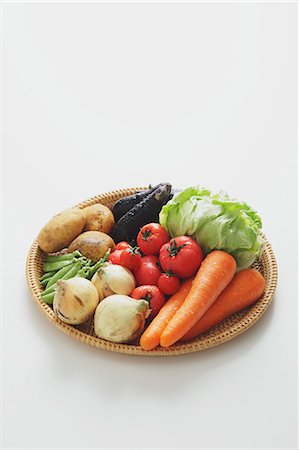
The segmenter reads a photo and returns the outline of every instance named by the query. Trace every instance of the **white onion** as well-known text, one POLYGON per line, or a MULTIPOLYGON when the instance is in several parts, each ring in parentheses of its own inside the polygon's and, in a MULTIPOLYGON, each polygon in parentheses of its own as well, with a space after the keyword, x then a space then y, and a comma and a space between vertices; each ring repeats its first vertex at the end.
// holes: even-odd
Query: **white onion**
POLYGON ((145 300, 136 300, 124 295, 110 295, 100 302, 96 310, 94 318, 94 324, 95 334, 99 337, 112 342, 119 343, 131 342, 141 334, 145 325, 145 319, 150 314, 149 303, 145 300))
POLYGON ((107 263, 96 272, 92 279, 92 282, 95 286, 98 292, 99 297, 100 301, 106 297, 114 294, 129 295, 134 289, 136 285, 134 276, 131 271, 119 265, 107 263))
POLYGON ((58 318, 62 321, 69 324, 81 324, 88 320, 93 314, 99 302, 99 297, 96 288, 89 280, 79 277, 75 277, 67 280, 61 280, 57 282, 57 287, 53 303, 53 309, 58 318))

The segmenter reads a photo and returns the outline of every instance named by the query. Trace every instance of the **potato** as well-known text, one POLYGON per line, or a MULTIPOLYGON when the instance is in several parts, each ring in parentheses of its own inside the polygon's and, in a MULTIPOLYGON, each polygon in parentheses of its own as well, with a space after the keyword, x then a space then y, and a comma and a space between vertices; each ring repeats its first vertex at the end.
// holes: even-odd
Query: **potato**
POLYGON ((84 231, 100 231, 104 233, 108 233, 111 231, 112 227, 115 223, 113 214, 111 210, 107 207, 99 203, 83 208, 86 216, 86 220, 84 228, 84 231))
POLYGON ((70 252, 78 250, 85 256, 95 262, 104 256, 108 249, 113 250, 115 246, 114 242, 110 236, 102 232, 96 231, 86 231, 81 234, 70 244, 68 248, 70 252))
POLYGON ((42 229, 39 234, 37 239, 39 247, 46 253, 54 253, 66 247, 82 232, 85 222, 85 213, 81 209, 74 207, 63 211, 52 218, 42 229))

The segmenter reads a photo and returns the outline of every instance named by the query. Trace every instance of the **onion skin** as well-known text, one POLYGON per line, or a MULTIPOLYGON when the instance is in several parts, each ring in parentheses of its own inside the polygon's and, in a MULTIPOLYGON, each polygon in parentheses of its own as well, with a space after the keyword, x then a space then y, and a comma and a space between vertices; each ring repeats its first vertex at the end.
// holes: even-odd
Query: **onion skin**
POLYGON ((99 301, 99 297, 96 289, 90 281, 86 279, 78 277, 75 277, 68 280, 62 280, 58 281, 53 303, 53 309, 57 317, 64 322, 73 325, 81 324, 87 321, 94 313, 99 301))
POLYGON ((95 333, 98 337, 114 343, 128 343, 134 341, 143 332, 145 325, 145 321, 150 312, 149 303, 144 300, 136 300, 124 295, 112 295, 105 298, 98 306, 95 313, 94 324, 95 333))
POLYGON ((93 277, 91 281, 95 286, 98 292, 99 297, 100 301, 107 297, 111 295, 117 294, 129 296, 136 286, 135 278, 130 270, 119 265, 108 263, 99 269, 93 277))

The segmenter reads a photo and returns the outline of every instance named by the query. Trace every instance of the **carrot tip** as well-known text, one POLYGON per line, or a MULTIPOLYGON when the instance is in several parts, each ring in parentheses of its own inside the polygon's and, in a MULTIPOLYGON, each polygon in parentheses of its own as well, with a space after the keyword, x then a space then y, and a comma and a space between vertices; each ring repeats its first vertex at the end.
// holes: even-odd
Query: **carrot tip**
POLYGON ((148 345, 148 346, 143 344, 142 346, 141 344, 141 348, 146 351, 148 351, 152 350, 158 346, 156 345, 150 345, 152 346, 148 345))
POLYGON ((161 335, 160 340, 160 346, 164 348, 167 348, 171 346, 174 342, 168 340, 167 336, 165 336, 161 335))
POLYGON ((159 340, 157 343, 156 341, 147 339, 142 336, 140 340, 140 345, 143 350, 149 351, 155 348, 159 345, 159 340))

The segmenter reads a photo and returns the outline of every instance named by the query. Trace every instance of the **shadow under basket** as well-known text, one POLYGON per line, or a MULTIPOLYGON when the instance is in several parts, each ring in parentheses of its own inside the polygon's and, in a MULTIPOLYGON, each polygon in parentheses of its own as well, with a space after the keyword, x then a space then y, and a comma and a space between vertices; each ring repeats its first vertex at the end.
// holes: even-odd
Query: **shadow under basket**
MULTIPOLYGON (((75 326, 66 324, 59 320, 54 313, 52 307, 43 302, 40 296, 43 290, 39 282, 39 279, 43 272, 42 267, 45 255, 38 246, 36 238, 33 243, 28 254, 26 266, 26 275, 30 291, 35 302, 50 322, 62 331, 67 334, 86 344, 97 347, 104 350, 126 354, 146 356, 171 356, 185 354, 205 350, 226 342, 238 336, 254 325, 267 309, 273 298, 277 283, 277 266, 275 257, 270 243, 264 236, 266 243, 260 260, 255 262, 252 267, 258 270, 264 277, 266 281, 266 285, 264 294, 257 302, 241 311, 230 316, 206 332, 191 341, 176 344, 167 349, 159 347, 150 351, 145 351, 137 344, 121 344, 111 343, 95 336, 93 324, 93 317, 87 322, 81 325, 75 326)), ((144 188, 138 187, 118 190, 102 194, 91 198, 75 206, 82 208, 98 203, 101 203, 111 208, 114 203, 122 197, 130 195, 144 188)))

